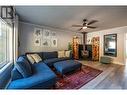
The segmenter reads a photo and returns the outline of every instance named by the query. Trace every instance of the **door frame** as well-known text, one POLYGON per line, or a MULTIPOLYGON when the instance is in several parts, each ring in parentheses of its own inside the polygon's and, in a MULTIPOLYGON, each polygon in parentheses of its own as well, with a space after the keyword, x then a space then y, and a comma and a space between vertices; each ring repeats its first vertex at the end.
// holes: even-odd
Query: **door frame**
POLYGON ((126 48, 127 44, 126 46, 127 35, 126 37, 127 33, 127 32, 124 32, 124 52, 125 50, 124 55, 124 65, 127 65, 126 62, 126 58, 127 60, 126 56, 127 48, 126 50, 127 46, 126 48))

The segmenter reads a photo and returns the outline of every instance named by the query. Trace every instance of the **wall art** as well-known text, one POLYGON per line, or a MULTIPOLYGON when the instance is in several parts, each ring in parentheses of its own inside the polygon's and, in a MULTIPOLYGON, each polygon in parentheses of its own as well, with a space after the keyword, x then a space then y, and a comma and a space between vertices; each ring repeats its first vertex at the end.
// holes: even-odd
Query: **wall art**
POLYGON ((51 47, 57 47, 57 38, 52 38, 51 41, 51 47))
POLYGON ((51 43, 50 39, 42 39, 42 46, 45 47, 50 47, 51 43))
POLYGON ((41 39, 40 38, 36 38, 34 42, 34 45, 37 46, 41 46, 41 39))
POLYGON ((42 37, 42 29, 40 28, 35 28, 34 31, 34 36, 38 38, 41 37, 42 37))
POLYGON ((43 39, 50 39, 52 37, 50 36, 51 34, 50 35, 51 32, 52 31, 45 29, 43 29, 43 39))

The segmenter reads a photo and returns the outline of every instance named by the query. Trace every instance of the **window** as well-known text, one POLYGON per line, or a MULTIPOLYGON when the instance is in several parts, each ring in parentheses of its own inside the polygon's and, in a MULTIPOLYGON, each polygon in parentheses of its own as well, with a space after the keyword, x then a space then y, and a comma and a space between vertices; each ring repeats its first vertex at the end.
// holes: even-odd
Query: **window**
POLYGON ((4 21, 0 18, 0 68, 1 68, 6 64, 12 61, 12 27, 9 25, 4 21))

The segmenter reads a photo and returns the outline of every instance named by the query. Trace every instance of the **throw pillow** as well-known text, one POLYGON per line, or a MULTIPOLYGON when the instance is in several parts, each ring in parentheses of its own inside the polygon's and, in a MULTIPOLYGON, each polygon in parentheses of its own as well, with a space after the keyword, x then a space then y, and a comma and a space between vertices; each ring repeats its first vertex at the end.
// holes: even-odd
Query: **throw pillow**
POLYGON ((35 62, 34 58, 30 55, 32 54, 28 54, 26 55, 29 61, 33 64, 35 63, 35 62))
POLYGON ((31 55, 35 61, 37 63, 43 60, 41 58, 38 54, 31 54, 31 55))
POLYGON ((28 77, 32 75, 32 69, 29 62, 27 61, 29 60, 27 60, 21 56, 21 58, 20 56, 15 64, 16 69, 21 73, 24 78, 28 77))
POLYGON ((58 58, 62 58, 65 57, 65 51, 64 50, 62 51, 58 51, 58 58))
POLYGON ((66 57, 70 57, 70 55, 71 51, 67 50, 69 51, 65 51, 65 55, 66 57))
POLYGON ((12 77, 11 75, 12 81, 15 80, 23 78, 22 74, 18 71, 16 67, 14 67, 14 68, 11 73, 12 73, 12 77))

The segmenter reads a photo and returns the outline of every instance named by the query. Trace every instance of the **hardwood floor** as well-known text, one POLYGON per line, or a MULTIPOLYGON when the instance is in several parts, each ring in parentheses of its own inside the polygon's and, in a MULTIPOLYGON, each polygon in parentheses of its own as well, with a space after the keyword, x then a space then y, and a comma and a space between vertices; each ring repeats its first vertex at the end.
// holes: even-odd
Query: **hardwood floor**
POLYGON ((122 65, 112 64, 102 64, 98 62, 86 61, 80 61, 82 64, 90 66, 94 68, 96 68, 104 71, 97 77, 82 87, 81 89, 127 89, 127 67, 122 65))

